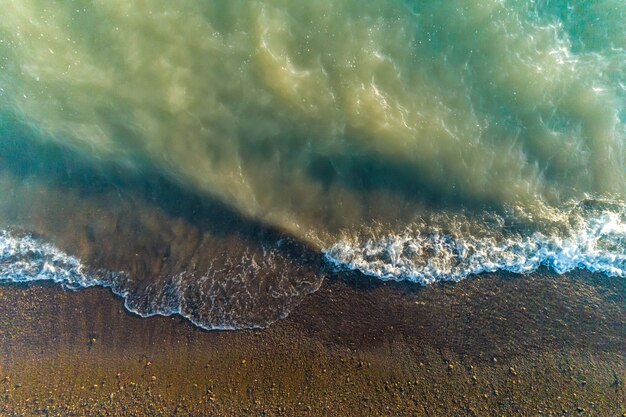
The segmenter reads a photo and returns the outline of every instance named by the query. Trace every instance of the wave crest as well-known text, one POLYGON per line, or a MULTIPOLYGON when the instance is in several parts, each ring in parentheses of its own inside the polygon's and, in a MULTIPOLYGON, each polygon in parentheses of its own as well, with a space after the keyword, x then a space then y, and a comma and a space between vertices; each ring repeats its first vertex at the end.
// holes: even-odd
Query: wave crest
POLYGON ((539 230, 514 231, 511 219, 497 216, 489 227, 478 225, 467 226, 468 219, 448 219, 445 229, 437 225, 418 225, 395 234, 391 233, 363 238, 354 235, 343 239, 325 251, 325 258, 339 269, 358 270, 367 275, 386 280, 405 280, 419 283, 424 285, 440 281, 458 281, 468 276, 486 272, 505 271, 517 273, 529 273, 544 265, 560 274, 579 268, 612 276, 626 277, 626 206, 621 203, 584 202, 570 209, 552 217, 552 227, 539 230), (463 235, 462 230, 469 228, 482 229, 480 233, 463 235), (455 232, 448 231, 451 224, 456 224, 455 232), (499 228, 490 228, 497 223, 499 228))
MULTIPOLYGON (((74 257, 46 242, 30 235, 22 235, 0 230, 0 283, 19 283, 51 281, 73 290, 97 286, 111 289, 113 293, 123 298, 126 309, 142 317, 181 315, 197 326, 208 330, 252 328, 264 327, 286 316, 302 299, 305 295, 316 290, 321 283, 321 277, 308 273, 301 267, 282 256, 276 248, 264 248, 261 256, 246 249, 239 259, 237 250, 231 251, 231 257, 215 255, 216 259, 208 270, 181 273, 160 281, 154 280, 147 284, 125 272, 111 272, 104 270, 93 270, 74 257), (296 275, 297 280, 289 279, 296 275)), ((278 241, 277 246, 290 244, 278 241)))

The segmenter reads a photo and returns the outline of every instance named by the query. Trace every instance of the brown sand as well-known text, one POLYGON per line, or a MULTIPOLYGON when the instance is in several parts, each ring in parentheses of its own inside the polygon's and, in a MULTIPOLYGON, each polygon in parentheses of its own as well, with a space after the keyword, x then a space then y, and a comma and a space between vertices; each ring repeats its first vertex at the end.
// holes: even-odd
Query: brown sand
POLYGON ((2 356, 0 375, 0 416, 161 416, 371 416, 508 416, 563 415, 626 416, 626 281, 583 273, 558 276, 542 272, 527 276, 484 276, 453 284, 422 288, 414 285, 384 284, 359 276, 328 280, 318 292, 306 298, 291 316, 261 331, 202 332, 180 317, 142 319, 125 311, 119 298, 100 288, 71 293, 52 285, 0 286, 0 345, 2 356))

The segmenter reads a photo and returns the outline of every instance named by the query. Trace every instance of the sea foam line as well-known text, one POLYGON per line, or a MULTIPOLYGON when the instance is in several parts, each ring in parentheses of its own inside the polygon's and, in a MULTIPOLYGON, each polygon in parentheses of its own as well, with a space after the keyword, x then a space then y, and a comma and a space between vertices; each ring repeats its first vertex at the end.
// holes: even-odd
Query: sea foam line
POLYGON ((195 325, 206 330, 234 330, 240 327, 228 326, 208 326, 186 314, 182 304, 164 309, 158 307, 148 313, 143 312, 132 306, 129 301, 129 294, 122 282, 127 280, 128 276, 122 272, 112 273, 102 272, 101 277, 97 272, 91 273, 87 267, 76 257, 69 255, 51 244, 30 235, 15 235, 3 229, 0 233, 0 283, 22 283, 51 281, 74 291, 85 288, 94 287, 101 287, 108 288, 116 295, 124 298, 124 305, 127 310, 144 318, 158 315, 163 316, 179 315, 186 318, 195 325))
POLYGON ((600 272, 609 276, 626 277, 626 224, 623 210, 614 211, 606 210, 591 216, 577 218, 575 224, 564 233, 545 234, 537 231, 528 235, 517 234, 506 237, 492 231, 491 235, 479 237, 448 234, 434 227, 427 232, 413 229, 396 234, 386 234, 381 237, 360 239, 356 237, 346 238, 325 250, 325 259, 339 270, 357 270, 365 274, 382 280, 409 281, 425 285, 440 281, 460 281, 468 276, 487 272, 506 271, 517 273, 530 273, 543 265, 561 274, 577 269, 586 269, 593 272, 600 272))
POLYGON ((0 231, 0 282, 22 283, 36 281, 51 281, 62 284, 68 288, 74 289, 83 288, 99 285, 108 286, 105 282, 87 274, 84 265, 75 257, 68 255, 51 245, 28 235, 16 236, 6 231, 0 231))
MULTIPOLYGON (((401 233, 386 233, 381 237, 362 239, 357 237, 345 238, 324 251, 326 260, 340 270, 355 270, 383 280, 410 281, 424 285, 440 281, 459 281, 470 275, 502 270, 518 273, 529 273, 544 265, 561 274, 579 268, 616 277, 626 277, 626 206, 621 204, 608 209, 577 212, 556 228, 547 228, 527 234, 506 234, 494 227, 484 229, 481 234, 443 232, 444 228, 428 227, 409 228, 401 233)), ((97 286, 108 288, 115 294, 123 298, 126 309, 142 317, 181 315, 197 326, 206 329, 231 329, 263 327, 271 322, 262 326, 210 325, 189 314, 179 277, 174 277, 175 287, 174 301, 163 304, 150 302, 147 307, 139 306, 131 293, 132 277, 123 272, 94 271, 86 267, 77 257, 71 256, 47 242, 29 235, 16 234, 5 230, 0 232, 0 283, 21 283, 41 281, 51 281, 73 290, 97 286)))

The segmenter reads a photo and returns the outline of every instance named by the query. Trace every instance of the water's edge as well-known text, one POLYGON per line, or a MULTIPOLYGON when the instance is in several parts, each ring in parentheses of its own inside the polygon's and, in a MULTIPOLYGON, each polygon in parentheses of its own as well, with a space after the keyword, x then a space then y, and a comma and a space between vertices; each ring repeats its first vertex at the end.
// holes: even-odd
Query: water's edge
MULTIPOLYGON (((407 281, 423 285, 446 281, 457 282, 470 276, 501 271, 529 274, 544 266, 558 274, 565 274, 578 268, 618 278, 626 278, 626 227, 624 205, 609 204, 579 213, 573 227, 561 234, 548 235, 537 232, 528 235, 514 234, 505 237, 501 234, 496 235, 455 237, 433 227, 427 230, 407 230, 402 234, 363 239, 343 240, 322 252, 327 267, 339 273, 343 271, 356 271, 380 280, 407 281)), ((154 288, 137 286, 130 274, 123 271, 114 272, 92 268, 43 239, 27 234, 6 230, 0 232, 0 284, 50 281, 72 290, 99 286, 107 288, 123 299, 126 310, 143 317, 180 315, 204 330, 229 330, 263 328, 286 316, 301 302, 305 295, 316 291, 322 283, 321 279, 301 294, 291 298, 277 309, 277 315, 256 316, 256 321, 240 321, 239 309, 245 309, 247 304, 240 305, 236 294, 227 293, 223 302, 236 304, 232 311, 198 308, 198 304, 211 304, 219 296, 213 286, 208 294, 201 287, 189 286, 189 282, 205 282, 207 277, 187 279, 184 273, 172 278, 157 292, 154 288)), ((258 267, 259 260, 252 259, 252 263, 258 267)), ((254 270, 251 275, 253 280, 258 270, 254 270)), ((272 258, 271 252, 265 255, 272 258)))

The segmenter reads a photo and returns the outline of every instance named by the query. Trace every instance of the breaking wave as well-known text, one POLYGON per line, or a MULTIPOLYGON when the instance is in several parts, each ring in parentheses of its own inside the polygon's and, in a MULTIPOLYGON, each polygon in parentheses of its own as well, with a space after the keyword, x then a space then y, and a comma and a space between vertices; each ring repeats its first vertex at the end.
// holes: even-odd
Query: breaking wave
POLYGON ((487 272, 506 271, 517 273, 529 273, 544 265, 561 275, 578 268, 617 277, 626 277, 626 206, 618 203, 601 204, 587 202, 569 211, 560 214, 561 219, 542 231, 511 232, 515 227, 504 217, 490 218, 489 225, 468 225, 468 218, 446 219, 438 225, 421 224, 393 234, 385 233, 378 236, 346 238, 325 251, 325 258, 339 269, 352 269, 383 280, 405 280, 419 283, 424 285, 440 281, 459 281, 468 276, 487 272), (462 233, 474 228, 474 234, 462 233))
POLYGON ((142 317, 180 315, 188 319, 195 325, 208 330, 221 330, 264 327, 285 316, 298 304, 305 295, 316 290, 322 282, 319 278, 306 276, 306 271, 300 270, 270 249, 260 259, 248 252, 239 260, 226 259, 219 268, 211 268, 198 275, 188 272, 179 274, 161 281, 155 280, 143 285, 126 272, 112 272, 90 269, 77 258, 69 255, 49 243, 29 235, 0 230, 0 283, 25 283, 47 281, 54 282, 72 290, 77 290, 96 286, 110 288, 113 293, 123 298, 126 309, 142 317), (264 273, 273 273, 272 288, 266 291, 261 289, 264 273), (289 273, 299 274, 299 279, 295 281, 289 279, 289 273))

